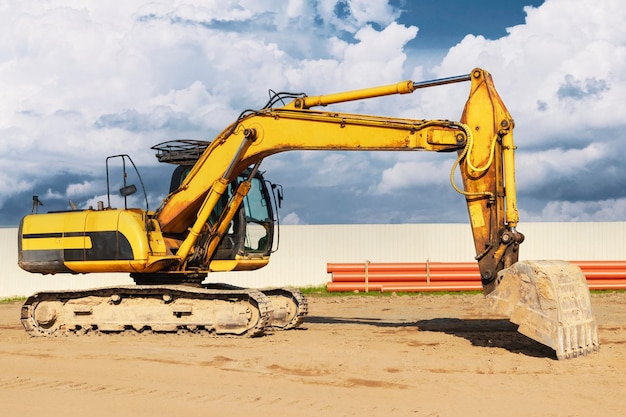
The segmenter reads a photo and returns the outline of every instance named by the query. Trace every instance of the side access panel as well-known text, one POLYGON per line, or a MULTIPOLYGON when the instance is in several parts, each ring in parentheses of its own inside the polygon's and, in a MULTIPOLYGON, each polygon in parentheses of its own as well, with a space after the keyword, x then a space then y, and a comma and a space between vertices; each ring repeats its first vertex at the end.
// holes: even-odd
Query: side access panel
POLYGON ((85 210, 78 211, 28 215, 22 219, 19 230, 18 243, 18 264, 24 270, 36 273, 130 272, 144 269, 150 253, 150 244, 146 227, 144 211, 138 210, 107 210, 101 211, 85 210))

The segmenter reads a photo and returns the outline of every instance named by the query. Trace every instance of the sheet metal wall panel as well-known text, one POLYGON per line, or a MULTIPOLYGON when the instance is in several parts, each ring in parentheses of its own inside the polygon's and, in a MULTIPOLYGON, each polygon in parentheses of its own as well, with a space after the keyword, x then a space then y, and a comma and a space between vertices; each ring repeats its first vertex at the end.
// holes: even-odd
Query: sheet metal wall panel
MULTIPOLYGON (((435 262, 473 262, 474 251, 470 228, 465 224, 395 224, 391 225, 312 225, 282 226, 280 233, 280 248, 272 257, 268 266, 258 271, 210 274, 209 279, 214 282, 225 282, 240 286, 263 287, 278 285, 311 286, 325 284, 329 279, 326 269, 327 262, 423 262, 427 260, 435 262)), ((518 229, 527 236, 521 248, 520 259, 611 260, 625 260, 626 248, 626 222, 594 223, 523 223, 518 229)), ((17 229, 0 229, 0 297, 23 296, 39 291, 57 289, 75 289, 129 284, 133 282, 126 274, 46 275, 31 274, 21 270, 17 265, 17 229)))
POLYGON ((285 226, 281 228, 280 250, 274 254, 268 266, 258 271, 214 274, 209 277, 212 281, 227 282, 235 285, 260 287, 274 285, 308 286, 325 284, 329 279, 326 269, 326 262, 396 262, 437 261, 473 261, 473 244, 467 226, 459 224, 418 225, 404 224, 402 225, 327 225, 285 226))
POLYGON ((553 223, 529 223, 520 225, 519 231, 525 234, 526 238, 520 253, 520 259, 555 259, 578 260, 621 260, 626 259, 626 222, 555 222, 553 223))

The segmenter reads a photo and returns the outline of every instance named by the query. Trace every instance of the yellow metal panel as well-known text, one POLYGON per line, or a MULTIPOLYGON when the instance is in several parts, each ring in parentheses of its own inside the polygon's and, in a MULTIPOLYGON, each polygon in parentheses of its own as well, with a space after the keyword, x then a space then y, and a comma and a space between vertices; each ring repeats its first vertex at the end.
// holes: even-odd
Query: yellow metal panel
POLYGON ((212 272, 241 271, 245 271, 256 270, 261 268, 269 263, 269 257, 262 258, 246 259, 242 258, 234 260, 215 260, 211 261, 209 267, 212 272))
POLYGON ((469 211, 473 226, 477 228, 485 226, 483 210, 482 205, 479 201, 478 203, 468 203, 469 211))
POLYGON ((153 230, 149 234, 149 243, 151 255, 156 256, 164 256, 167 254, 167 250, 164 238, 161 234, 159 224, 154 219, 150 220, 153 230))
POLYGON ((125 236, 130 243, 133 250, 134 259, 146 261, 148 258, 150 250, 146 228, 145 219, 142 214, 142 212, 137 213, 129 210, 124 210, 119 212, 117 227, 111 230, 117 230, 125 236))
POLYGON ((24 239, 22 243, 22 250, 53 250, 76 249, 92 249, 92 243, 90 237, 78 236, 72 237, 48 237, 24 239))
POLYGON ((85 212, 80 212, 54 213, 31 215, 25 216, 23 224, 22 233, 26 235, 31 234, 40 234, 66 232, 64 233, 81 232, 84 230, 84 222, 85 212))
POLYGON ((145 263, 143 260, 137 261, 130 261, 126 260, 118 261, 107 260, 105 261, 66 261, 65 264, 71 270, 78 273, 95 273, 118 272, 125 272, 129 273, 136 272, 143 272, 145 269, 145 263))
POLYGON ((128 240, 132 248, 134 260, 147 260, 149 253, 148 237, 145 225, 145 217, 143 212, 139 210, 106 210, 104 211, 88 211, 84 223, 86 233, 93 232, 118 231, 128 240))

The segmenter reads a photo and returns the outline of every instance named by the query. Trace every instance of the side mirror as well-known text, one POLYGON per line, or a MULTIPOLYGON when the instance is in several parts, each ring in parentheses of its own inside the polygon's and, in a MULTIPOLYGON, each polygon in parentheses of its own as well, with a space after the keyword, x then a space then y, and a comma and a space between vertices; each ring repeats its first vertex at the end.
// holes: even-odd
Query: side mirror
POLYGON ((282 188, 277 190, 278 203, 279 209, 282 205, 283 197, 282 191, 282 188))
POLYGON ((131 195, 137 192, 137 189, 135 185, 133 184, 120 188, 120 193, 122 197, 126 197, 131 195))
POLYGON ((275 191, 276 193, 278 205, 278 208, 281 208, 283 199, 282 185, 278 184, 271 183, 270 182, 273 193, 275 191))

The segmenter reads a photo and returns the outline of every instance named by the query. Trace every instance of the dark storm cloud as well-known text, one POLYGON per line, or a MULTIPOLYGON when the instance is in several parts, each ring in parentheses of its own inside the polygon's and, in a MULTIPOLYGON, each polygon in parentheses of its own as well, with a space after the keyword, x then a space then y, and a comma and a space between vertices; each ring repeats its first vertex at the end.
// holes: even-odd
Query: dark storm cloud
POLYGON ((353 224, 358 223, 369 224, 436 223, 459 223, 467 221, 467 210, 464 197, 445 186, 414 187, 389 194, 379 194, 369 193, 367 188, 353 187, 300 187, 284 186, 285 199, 281 211, 281 218, 292 212, 297 212, 301 223, 308 224, 353 224))
POLYGON ((17 225, 22 217, 32 212, 33 206, 33 196, 36 195, 43 205, 36 208, 39 213, 51 211, 57 211, 69 209, 69 205, 66 193, 67 185, 74 183, 79 183, 92 180, 92 176, 62 172, 43 178, 37 178, 33 180, 33 185, 32 190, 25 191, 14 194, 12 198, 7 200, 0 209, 0 225, 17 225))
MULTIPOLYGON (((80 208, 87 208, 94 196, 99 196, 106 206, 107 185, 105 168, 103 163, 101 174, 97 175, 85 175, 63 172, 37 179, 32 190, 17 193, 0 208, 0 226, 17 225, 22 217, 32 212, 33 206, 33 196, 36 195, 43 205, 37 207, 37 212, 41 213, 53 211, 70 210, 70 200, 80 208), (68 188, 73 184, 85 184, 86 182, 94 185, 84 192, 68 192, 68 188)), ((148 196, 150 209, 155 209, 169 191, 170 179, 174 166, 167 164, 160 164, 156 166, 137 167, 142 178, 148 196)), ((129 169, 128 183, 134 183, 137 187, 139 192, 135 201, 139 201, 142 207, 145 208, 144 199, 139 181, 134 173, 129 169)), ((111 168, 111 180, 110 189, 112 196, 116 196, 121 185, 121 177, 111 168)))
MULTIPOLYGON (((252 20, 252 18, 232 20, 232 19, 215 18, 204 20, 180 15, 175 12, 171 12, 164 15, 153 13, 142 15, 137 18, 138 22, 148 23, 156 20, 167 21, 170 25, 193 26, 199 26, 204 28, 237 33, 264 30, 277 30, 273 21, 273 17, 274 13, 268 12, 256 14, 252 20)), ((242 7, 235 5, 233 11, 235 11, 238 7, 241 12, 246 12, 242 7)))
MULTIPOLYGON (((607 156, 595 161, 591 161, 583 166, 576 166, 567 173, 551 175, 531 187, 525 187, 523 183, 518 185, 518 192, 521 200, 528 198, 539 200, 580 201, 591 201, 626 198, 626 166, 623 162, 623 158, 619 152, 609 152, 607 156)), ((566 158, 562 164, 567 164, 566 158)))
POLYGON ((570 74, 568 74, 558 90, 557 95, 559 99, 566 99, 581 100, 588 97, 597 98, 604 92, 609 89, 607 81, 602 79, 590 78, 586 78, 582 80, 577 79, 570 74))
POLYGON ((198 131, 201 127, 195 123, 191 122, 187 114, 173 111, 166 108, 160 108, 151 114, 141 113, 136 110, 132 109, 125 110, 119 113, 102 115, 95 121, 94 126, 99 129, 107 129, 116 128, 126 130, 132 132, 141 132, 164 129, 178 131, 198 131))

